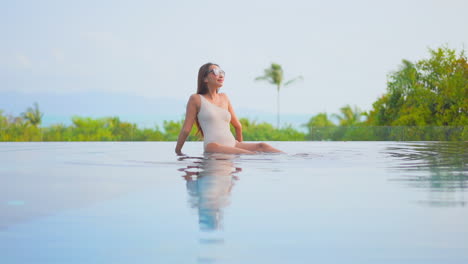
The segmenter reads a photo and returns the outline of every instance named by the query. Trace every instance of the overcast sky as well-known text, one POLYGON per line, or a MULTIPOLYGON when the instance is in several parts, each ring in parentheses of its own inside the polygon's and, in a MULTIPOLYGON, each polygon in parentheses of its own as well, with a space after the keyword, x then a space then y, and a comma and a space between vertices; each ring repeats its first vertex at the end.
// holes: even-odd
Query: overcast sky
POLYGON ((398 69, 402 59, 417 60, 429 57, 427 48, 436 48, 444 45, 457 50, 465 49, 468 42, 468 0, 413 1, 405 0, 381 1, 370 0, 352 1, 313 1, 309 0, 265 1, 126 1, 107 0, 103 1, 25 1, 3 1, 0 11, 0 92, 17 91, 28 93, 72 93, 82 91, 101 91, 138 95, 154 98, 163 97, 186 101, 195 90, 198 67, 207 62, 217 62, 226 72, 226 81, 222 90, 228 94, 235 108, 248 109, 276 113, 276 89, 269 84, 254 81, 272 61, 283 65, 286 80, 302 74, 304 80, 281 91, 282 113, 298 113, 337 112, 340 107, 349 104, 368 110, 376 99, 386 91, 387 74, 398 69))

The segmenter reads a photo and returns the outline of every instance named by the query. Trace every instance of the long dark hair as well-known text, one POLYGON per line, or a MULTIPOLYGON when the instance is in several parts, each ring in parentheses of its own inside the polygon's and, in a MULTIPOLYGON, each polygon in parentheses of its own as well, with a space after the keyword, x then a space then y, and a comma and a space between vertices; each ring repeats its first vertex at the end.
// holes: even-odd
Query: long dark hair
MULTIPOLYGON (((201 66, 198 73, 197 88, 197 94, 203 95, 204 94, 208 93, 208 88, 206 83, 204 80, 205 78, 208 74, 212 65, 219 66, 218 64, 212 63, 209 62, 201 66)), ((203 132, 199 123, 198 117, 195 118, 197 129, 197 134, 203 136, 204 136, 203 132)))

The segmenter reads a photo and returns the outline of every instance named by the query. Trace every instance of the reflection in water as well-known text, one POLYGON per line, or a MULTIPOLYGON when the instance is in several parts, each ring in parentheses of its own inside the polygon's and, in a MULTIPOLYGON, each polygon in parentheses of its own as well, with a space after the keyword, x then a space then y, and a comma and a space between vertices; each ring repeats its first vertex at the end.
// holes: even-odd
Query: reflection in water
POLYGON ((234 155, 213 153, 207 154, 202 158, 184 157, 180 159, 197 159, 192 164, 178 170, 185 172, 184 177, 186 181, 187 190, 190 196, 189 203, 192 208, 198 208, 199 222, 201 231, 212 231, 222 229, 223 213, 223 208, 229 205, 229 196, 234 183, 238 178, 233 174, 241 171, 241 168, 236 168, 233 161, 234 155))
POLYGON ((405 172, 405 175, 394 180, 406 182, 410 186, 414 188, 425 189, 430 191, 430 198, 426 201, 418 202, 432 206, 466 206, 466 199, 463 195, 467 188, 468 176, 468 142, 430 142, 414 143, 407 143, 387 148, 385 152, 391 156, 397 158, 398 162, 391 167, 405 172))

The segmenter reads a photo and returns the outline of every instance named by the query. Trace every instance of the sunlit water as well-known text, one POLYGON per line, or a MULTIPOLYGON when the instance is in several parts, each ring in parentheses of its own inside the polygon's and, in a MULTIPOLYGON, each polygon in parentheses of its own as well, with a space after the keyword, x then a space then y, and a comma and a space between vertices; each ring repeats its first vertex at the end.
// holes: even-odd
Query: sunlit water
POLYGON ((0 263, 468 263, 468 144, 461 142, 405 142, 269 142, 288 154, 228 155, 217 154, 202 155, 202 142, 187 142, 183 149, 188 156, 178 157, 173 153, 175 142, 88 143, 0 143, 0 263))

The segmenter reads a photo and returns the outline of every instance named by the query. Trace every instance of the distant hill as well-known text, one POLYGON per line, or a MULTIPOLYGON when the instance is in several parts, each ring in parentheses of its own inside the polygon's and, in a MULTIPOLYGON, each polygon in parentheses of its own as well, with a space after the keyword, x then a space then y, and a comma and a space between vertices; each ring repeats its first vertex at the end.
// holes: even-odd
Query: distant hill
MULTIPOLYGON (((181 120, 185 112, 186 101, 171 98, 157 97, 146 97, 126 94, 97 92, 87 92, 60 94, 48 93, 32 93, 8 92, 0 92, 0 110, 4 110, 4 114, 18 115, 23 112, 35 102, 39 104, 40 110, 44 113, 43 126, 60 123, 68 125, 71 121, 72 116, 96 117, 119 116, 121 120, 136 123, 141 127, 152 127, 156 124, 161 125, 164 120, 181 120)), ((245 109, 236 109, 236 113, 239 118, 246 117, 253 121, 262 122, 276 123, 276 114, 263 112, 257 110, 245 109)), ((307 122, 311 115, 309 114, 286 114, 281 115, 282 124, 290 124, 299 129, 303 123, 307 122)))
POLYGON ((173 113, 183 114, 186 102, 170 98, 154 98, 138 96, 126 94, 95 92, 87 92, 63 94, 45 93, 36 93, 28 94, 16 92, 0 92, 0 108, 7 113, 18 114, 24 111, 27 107, 32 106, 34 102, 37 102, 42 112, 51 115, 65 115, 70 116, 74 115, 87 116, 95 116, 134 115, 145 114, 149 115, 156 114, 175 114, 173 113))

